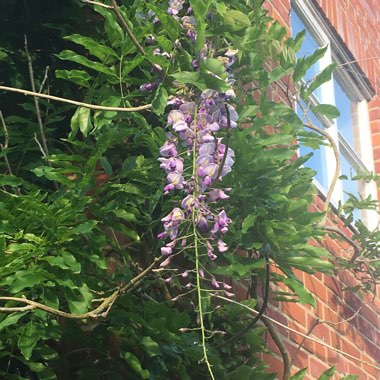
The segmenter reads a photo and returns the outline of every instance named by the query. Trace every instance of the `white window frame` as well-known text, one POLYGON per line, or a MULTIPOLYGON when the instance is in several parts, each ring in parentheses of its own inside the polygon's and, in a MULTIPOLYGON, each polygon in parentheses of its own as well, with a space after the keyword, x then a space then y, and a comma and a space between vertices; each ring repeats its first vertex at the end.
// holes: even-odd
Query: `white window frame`
MULTIPOLYGON (((366 99, 370 99, 373 95, 371 89, 366 86, 366 83, 361 84, 359 89, 357 84, 343 67, 336 71, 336 79, 343 90, 352 101, 356 102, 358 115, 359 153, 356 152, 339 133, 336 119, 331 123, 324 119, 321 121, 325 128, 325 130, 335 141, 339 151, 343 149, 349 158, 350 163, 355 165, 360 169, 374 172, 374 165, 372 143, 369 120, 368 103, 366 99)), ((353 60, 347 55, 346 50, 333 32, 320 13, 309 0, 291 0, 291 7, 298 15, 308 31, 320 46, 327 46, 327 50, 324 56, 319 62, 321 70, 333 62, 342 63, 353 60)), ((335 172, 335 158, 332 147, 321 147, 325 150, 324 157, 327 162, 327 184, 330 185, 335 172), (334 165, 328 164, 333 161, 334 165)), ((321 85, 321 99, 317 100, 321 103, 335 104, 333 79, 321 85)), ((379 221, 379 217, 376 211, 370 211, 364 210, 361 214, 361 218, 370 230, 377 227, 379 221)), ((332 197, 331 202, 334 207, 337 207, 339 201, 343 200, 343 190, 342 181, 339 180, 336 185, 332 197)), ((377 190, 376 185, 373 181, 365 185, 361 194, 364 198, 371 195, 373 199, 377 199, 377 190)), ((327 193, 324 188, 315 180, 316 187, 323 194, 327 193)), ((352 71, 352 67, 348 68, 352 71)))

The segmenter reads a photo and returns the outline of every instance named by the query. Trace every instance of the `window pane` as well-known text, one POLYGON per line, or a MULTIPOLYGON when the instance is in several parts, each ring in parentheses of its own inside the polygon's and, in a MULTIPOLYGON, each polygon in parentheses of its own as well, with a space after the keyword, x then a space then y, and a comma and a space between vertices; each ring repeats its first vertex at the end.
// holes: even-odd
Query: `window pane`
POLYGON ((337 119, 337 126, 340 134, 359 156, 360 151, 359 146, 359 137, 357 123, 357 103, 352 101, 348 96, 336 79, 334 79, 334 87, 335 103, 340 112, 340 115, 337 119))

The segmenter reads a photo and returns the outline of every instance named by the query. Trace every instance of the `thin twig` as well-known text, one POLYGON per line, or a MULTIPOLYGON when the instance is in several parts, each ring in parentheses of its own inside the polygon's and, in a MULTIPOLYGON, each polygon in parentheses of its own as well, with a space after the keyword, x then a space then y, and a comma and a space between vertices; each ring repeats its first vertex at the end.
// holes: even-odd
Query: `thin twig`
MULTIPOLYGON (((6 151, 8 147, 9 143, 9 135, 5 120, 1 111, 0 109, 0 118, 4 133, 4 140, 5 138, 4 145, 0 143, 0 146, 2 150, 3 151, 5 164, 9 174, 13 176, 13 174, 8 158, 8 156, 6 151)), ((19 188, 15 186, 15 190, 16 194, 20 195, 21 193, 19 188)))
POLYGON ((50 68, 49 66, 46 66, 45 73, 43 79, 41 83, 40 88, 38 92, 41 93, 45 84, 46 81, 48 77, 48 73, 50 68))
MULTIPOLYGON (((313 338, 281 323, 263 314, 262 320, 267 320, 289 331, 293 332, 298 335, 305 337, 310 340, 327 348, 331 350, 341 354, 357 362, 365 364, 373 368, 380 370, 380 367, 366 361, 360 359, 344 351, 338 349, 330 345, 319 339, 313 338)), ((215 294, 214 297, 239 305, 253 313, 257 314, 258 312, 254 309, 246 305, 229 298, 215 294)))
POLYGON ((107 5, 96 1, 86 0, 80 0, 84 3, 86 3, 96 5, 109 9, 113 9, 113 6, 107 5))
MULTIPOLYGON (((9 136, 7 128, 2 112, 0 110, 0 118, 4 133, 4 140, 5 138, 4 145, 0 144, 2 150, 4 151, 8 148, 9 140, 9 136)), ((9 174, 13 175, 6 152, 4 152, 4 160, 6 164, 7 169, 9 173, 9 174)))
MULTIPOLYGON (((48 151, 47 141, 45 133, 44 126, 42 121, 40 109, 38 99, 35 95, 34 98, 34 102, 36 113, 36 115, 40 131, 40 135, 42 142, 43 149, 45 154, 44 155, 45 157, 49 155, 49 149, 48 151)), ((34 77, 33 66, 31 57, 29 53, 27 43, 27 38, 25 34, 24 37, 24 44, 25 50, 27 57, 28 68, 32 91, 36 92, 35 82, 34 77)))
MULTIPOLYGON (((47 143, 47 140, 45 132, 45 128, 42 120, 41 113, 39 105, 38 97, 34 96, 33 98, 34 100, 35 110, 40 132, 40 136, 42 141, 43 153, 44 151, 43 157, 45 158, 49 155, 49 151, 47 143)), ((36 92, 36 89, 34 76, 32 60, 28 50, 27 41, 27 37, 28 36, 24 35, 25 53, 26 51, 29 74, 32 90, 34 92, 36 92)), ((56 191, 59 188, 57 182, 53 180, 53 185, 56 191)), ((47 161, 49 167, 52 167, 52 163, 48 160, 47 161)), ((47 77, 47 70, 45 74, 47 77)))
POLYGON ((123 107, 110 107, 98 105, 90 104, 69 99, 35 92, 22 89, 4 86, 0 86, 0 90, 2 90, 19 93, 26 95, 39 97, 56 101, 70 104, 90 109, 102 111, 128 112, 136 112, 146 110, 152 108, 152 105, 150 104, 134 107, 125 108, 123 107))
POLYGON ((306 334, 307 335, 303 337, 297 348, 293 354, 293 356, 291 360, 291 366, 293 366, 295 359, 306 341, 308 336, 310 336, 310 335, 314 329, 320 322, 321 321, 317 318, 309 329, 306 334))
POLYGON ((162 260, 162 256, 155 258, 153 262, 144 270, 142 272, 132 279, 130 281, 127 285, 120 289, 121 294, 122 293, 125 293, 135 286, 142 280, 144 276, 148 273, 155 267, 158 262, 162 260))

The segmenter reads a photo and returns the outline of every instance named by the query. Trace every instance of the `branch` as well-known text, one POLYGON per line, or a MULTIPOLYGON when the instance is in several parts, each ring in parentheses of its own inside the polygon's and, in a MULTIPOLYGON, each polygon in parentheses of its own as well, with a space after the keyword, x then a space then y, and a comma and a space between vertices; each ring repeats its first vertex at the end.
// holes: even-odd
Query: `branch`
POLYGON ((94 319, 106 317, 111 309, 115 301, 121 296, 138 285, 145 275, 149 273, 162 258, 163 257, 157 257, 148 267, 135 277, 126 285, 123 287, 119 287, 108 297, 104 298, 102 303, 95 309, 86 313, 80 314, 74 314, 65 312, 25 298, 15 297, 0 297, 0 301, 12 301, 28 305, 24 307, 0 307, 0 312, 18 312, 38 309, 57 316, 69 319, 88 319, 86 318, 94 319))
MULTIPOLYGON (((271 322, 285 329, 308 339, 329 349, 333 351, 341 354, 359 363, 365 364, 373 368, 380 370, 380 367, 366 361, 360 359, 348 353, 338 349, 330 345, 319 339, 313 338, 309 336, 287 326, 263 314, 262 320, 266 320, 271 322)), ((258 312, 254 309, 246 305, 240 303, 236 301, 214 293, 214 297, 230 302, 240 306, 248 310, 253 313, 257 314, 258 312)))
MULTIPOLYGON (((8 158, 6 151, 8 147, 9 141, 9 136, 7 127, 2 113, 0 109, 0 120, 3 128, 4 134, 4 145, 0 143, 0 146, 2 150, 3 151, 5 164, 9 174, 13 176, 13 174, 8 158)), ((18 195, 22 194, 21 193, 20 190, 17 186, 15 190, 18 195)))
POLYGON ((109 9, 113 9, 113 6, 107 5, 96 1, 86 0, 80 0, 84 3, 86 3, 96 5, 109 9))
POLYGON ((315 131, 325 137, 330 143, 333 150, 336 162, 336 166, 334 176, 330 184, 326 197, 323 210, 326 214, 323 219, 321 224, 326 224, 327 213, 330 203, 332 195, 340 174, 340 158, 338 149, 336 144, 333 138, 326 132, 322 129, 315 126, 313 123, 309 122, 304 124, 304 126, 315 131))
POLYGON ((146 55, 146 53, 142 46, 139 43, 133 34, 127 23, 124 18, 116 1, 117 0, 112 0, 113 7, 112 7, 115 14, 121 26, 125 31, 128 35, 133 43, 141 53, 142 55, 146 55))
POLYGON ((310 335, 314 329, 320 322, 321 321, 317 318, 309 329, 306 334, 301 341, 298 346, 293 355, 293 357, 291 360, 291 367, 293 366, 295 358, 296 358, 299 352, 303 346, 305 342, 310 335))
POLYGON ((125 108, 123 107, 110 107, 98 105, 90 104, 69 99, 35 92, 22 89, 4 86, 0 86, 0 90, 2 90, 19 93, 26 95, 40 97, 38 98, 43 98, 74 105, 90 109, 102 111, 128 112, 136 112, 141 111, 152 108, 152 105, 150 104, 134 107, 125 108))
POLYGON ((331 232, 332 232, 338 235, 344 240, 352 246, 354 250, 354 253, 351 258, 349 262, 352 264, 360 254, 360 247, 351 239, 344 234, 343 231, 342 231, 335 227, 327 226, 318 226, 324 230, 331 232))
MULTIPOLYGON (((41 114, 39 106, 38 97, 34 95, 34 102, 36 113, 36 115, 40 131, 40 134, 45 157, 49 155, 49 149, 48 151, 47 141, 45 133, 45 129, 42 121, 41 114)), ((25 34, 24 36, 24 44, 25 50, 27 57, 28 68, 32 91, 36 94, 36 90, 33 69, 32 60, 28 50, 27 42, 27 38, 25 34)))
MULTIPOLYGON (((2 150, 4 151, 8 148, 9 140, 9 136, 7 128, 2 112, 0 110, 0 118, 4 133, 4 145, 2 144, 0 144, 2 150)), ((13 175, 6 152, 4 152, 4 160, 9 174, 13 175)))
POLYGON ((268 317, 264 316, 264 318, 262 318, 262 321, 267 328, 273 340, 278 348, 283 359, 283 365, 284 369, 283 380, 288 380, 289 378, 292 365, 292 361, 291 361, 289 353, 284 343, 281 339, 278 333, 274 328, 273 324, 272 323, 269 319, 268 317))

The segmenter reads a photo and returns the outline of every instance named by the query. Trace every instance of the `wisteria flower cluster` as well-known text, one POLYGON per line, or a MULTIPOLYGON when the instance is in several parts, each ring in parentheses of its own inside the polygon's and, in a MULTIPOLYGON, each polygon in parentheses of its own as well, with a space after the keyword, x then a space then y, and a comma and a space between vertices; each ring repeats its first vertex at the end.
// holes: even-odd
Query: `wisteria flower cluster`
POLYGON ((205 238, 208 256, 213 261, 216 257, 214 243, 218 252, 223 252, 227 250, 227 245, 223 242, 222 237, 228 230, 228 225, 232 222, 224 210, 213 212, 216 200, 229 198, 227 194, 230 189, 221 189, 216 187, 217 182, 230 172, 234 161, 234 152, 222 142, 222 138, 218 136, 218 132, 224 129, 235 128, 238 116, 233 106, 226 103, 226 96, 213 90, 206 90, 201 95, 201 100, 199 104, 192 102, 183 102, 177 109, 173 109, 168 115, 168 138, 160 150, 160 166, 167 174, 167 182, 163 193, 168 194, 173 191, 180 190, 184 195, 180 208, 176 206, 163 220, 164 231, 158 236, 162 238, 169 238, 170 242, 161 249, 162 254, 169 256, 162 265, 169 265, 174 248, 180 238, 179 233, 181 224, 187 220, 193 220, 196 224, 198 230, 205 238), (185 167, 185 162, 189 162, 191 166, 187 171, 185 167))

